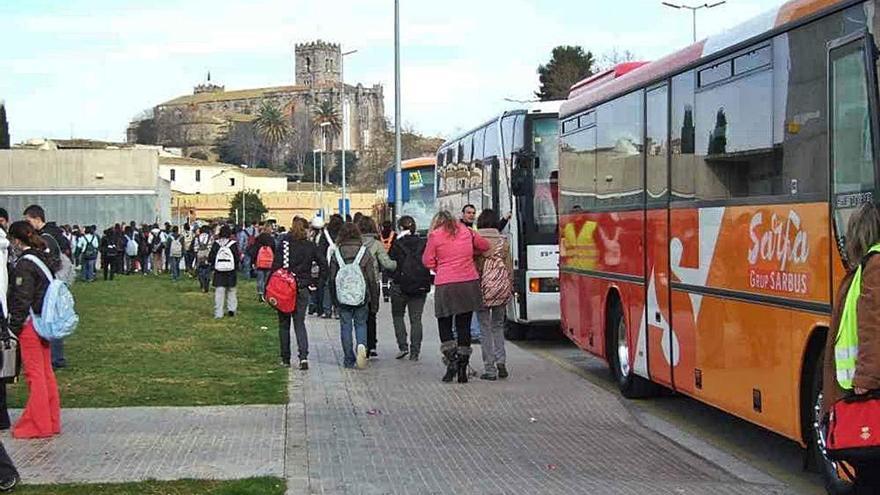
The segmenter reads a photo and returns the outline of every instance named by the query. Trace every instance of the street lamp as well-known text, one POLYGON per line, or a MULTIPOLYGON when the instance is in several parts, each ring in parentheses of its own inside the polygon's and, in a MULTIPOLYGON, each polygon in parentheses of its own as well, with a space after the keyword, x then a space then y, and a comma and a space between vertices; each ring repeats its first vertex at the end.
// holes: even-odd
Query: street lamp
POLYGON ((726 0, 722 0, 711 4, 707 3, 693 6, 681 4, 676 4, 664 1, 662 5, 679 10, 684 9, 690 10, 692 12, 693 22, 692 38, 694 43, 696 42, 696 11, 704 8, 708 9, 716 7, 726 3, 726 0))
POLYGON ((323 219, 323 207, 324 205, 323 200, 324 178, 324 157, 327 150, 327 146, 326 129, 331 125, 330 122, 322 122, 320 125, 322 132, 323 150, 321 154, 320 171, 320 177, 321 185, 320 183, 319 204, 319 208, 322 214, 323 219))
POLYGON ((318 154, 322 150, 315 148, 313 151, 313 192, 317 191, 317 184, 316 180, 317 176, 317 168, 318 154))
POLYGON ((243 228, 246 228, 247 221, 246 220, 246 200, 245 177, 246 175, 244 171, 249 167, 245 164, 241 164, 240 167, 242 169, 242 224, 243 228))
POLYGON ((399 0, 395 0, 394 5, 394 27, 395 93, 395 195, 395 222, 402 212, 402 187, 401 148, 401 92, 400 61, 400 29, 399 0))
POLYGON ((347 212, 346 189, 346 154, 348 134, 347 113, 347 98, 345 93, 344 70, 344 57, 356 53, 358 50, 352 50, 341 54, 340 63, 340 70, 341 92, 340 99, 342 114, 342 151, 341 155, 342 191, 342 211, 339 212, 344 218, 347 212))

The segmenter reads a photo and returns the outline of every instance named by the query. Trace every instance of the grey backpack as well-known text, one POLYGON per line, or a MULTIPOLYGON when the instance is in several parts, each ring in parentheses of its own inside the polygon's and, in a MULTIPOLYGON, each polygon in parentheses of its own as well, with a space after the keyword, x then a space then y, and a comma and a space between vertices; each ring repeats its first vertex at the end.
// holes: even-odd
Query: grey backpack
POLYGON ((366 246, 361 246, 354 260, 350 263, 346 264, 340 253, 340 249, 335 249, 334 254, 339 265, 339 269, 336 275, 335 279, 337 299, 339 304, 349 306, 360 306, 365 302, 367 289, 365 279, 360 264, 366 250, 366 246))

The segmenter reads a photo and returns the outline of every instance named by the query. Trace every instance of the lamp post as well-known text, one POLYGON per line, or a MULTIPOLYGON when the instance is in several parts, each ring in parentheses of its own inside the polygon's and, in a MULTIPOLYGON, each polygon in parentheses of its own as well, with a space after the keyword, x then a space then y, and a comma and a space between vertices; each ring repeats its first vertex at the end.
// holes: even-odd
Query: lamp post
POLYGON ((245 171, 249 166, 245 164, 241 164, 240 167, 242 170, 242 225, 244 229, 247 223, 246 218, 246 199, 245 176, 245 171))
POLYGON ((347 112, 348 114, 347 98, 345 93, 344 70, 344 57, 356 53, 357 49, 342 53, 340 59, 340 74, 341 90, 340 99, 342 115, 342 140, 341 167, 342 177, 341 182, 342 190, 341 194, 342 198, 342 210, 340 213, 344 218, 347 212, 346 191, 346 154, 348 134, 347 112))
POLYGON ((327 148, 327 144, 326 131, 327 127, 331 125, 329 122, 322 122, 320 126, 322 130, 322 134, 323 146, 321 155, 320 172, 320 177, 321 185, 320 183, 319 204, 320 202, 319 209, 320 209, 322 218, 324 217, 323 210, 324 203, 323 202, 324 176, 324 157, 326 154, 327 148))
POLYGON ((716 7, 726 3, 726 0, 722 0, 711 4, 707 3, 693 6, 681 4, 676 4, 668 2, 662 2, 662 5, 679 10, 684 9, 690 10, 692 13, 692 37, 694 44, 696 41, 696 11, 704 8, 708 9, 716 7))
POLYGON ((401 102, 400 59, 400 30, 399 7, 399 0, 395 0, 394 5, 394 19, 395 75, 395 222, 402 210, 402 180, 401 157, 401 102))
POLYGON ((313 149, 313 192, 317 191, 317 184, 316 180, 317 176, 317 168, 318 154, 322 150, 315 148, 317 149, 313 149))

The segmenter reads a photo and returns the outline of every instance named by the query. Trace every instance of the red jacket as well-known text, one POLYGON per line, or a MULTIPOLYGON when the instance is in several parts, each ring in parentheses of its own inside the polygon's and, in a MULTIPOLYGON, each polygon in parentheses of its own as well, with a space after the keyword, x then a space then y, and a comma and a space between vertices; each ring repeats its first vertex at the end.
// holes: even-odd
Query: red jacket
POLYGON ((474 262, 474 256, 489 249, 489 243, 477 233, 457 223, 456 235, 451 235, 443 228, 434 229, 428 236, 428 240, 422 257, 423 265, 435 272, 434 285, 441 285, 476 280, 480 278, 474 262))

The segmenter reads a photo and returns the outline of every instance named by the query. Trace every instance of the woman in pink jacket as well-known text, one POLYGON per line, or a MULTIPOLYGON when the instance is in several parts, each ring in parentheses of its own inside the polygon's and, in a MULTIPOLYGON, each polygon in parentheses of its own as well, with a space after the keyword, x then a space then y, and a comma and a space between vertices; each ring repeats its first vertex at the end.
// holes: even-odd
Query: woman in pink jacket
POLYGON ((475 256, 489 249, 489 243, 478 234, 458 221, 447 211, 441 211, 434 218, 422 259, 425 266, 435 272, 435 314, 437 318, 441 343, 441 351, 446 359, 447 369, 442 381, 451 382, 457 371, 459 383, 467 383, 467 369, 471 351, 470 323, 473 312, 479 310, 482 305, 482 296, 479 276, 474 261, 475 256), (455 326, 457 337, 457 345, 453 331, 453 321, 455 326))

